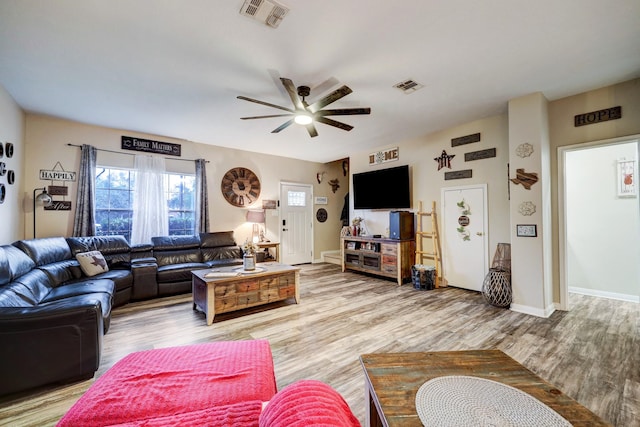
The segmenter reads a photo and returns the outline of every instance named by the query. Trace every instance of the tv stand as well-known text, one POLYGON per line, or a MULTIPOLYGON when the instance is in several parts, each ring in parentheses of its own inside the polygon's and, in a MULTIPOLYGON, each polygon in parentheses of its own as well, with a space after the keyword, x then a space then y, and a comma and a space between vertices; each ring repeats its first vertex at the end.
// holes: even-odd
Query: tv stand
POLYGON ((347 237, 341 238, 341 259, 342 271, 350 270, 395 279, 400 287, 404 281, 411 280, 411 268, 415 246, 414 238, 401 240, 360 236, 347 237))

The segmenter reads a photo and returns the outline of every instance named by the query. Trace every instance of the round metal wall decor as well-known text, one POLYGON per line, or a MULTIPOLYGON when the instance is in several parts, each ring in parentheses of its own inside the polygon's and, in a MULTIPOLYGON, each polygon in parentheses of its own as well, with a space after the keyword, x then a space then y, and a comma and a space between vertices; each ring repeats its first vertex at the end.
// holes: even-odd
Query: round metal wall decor
POLYGON ((4 176, 6 173, 7 172, 6 165, 4 162, 0 162, 0 176, 4 176))
POLYGON ((245 207, 250 205, 256 201, 260 194, 261 187, 259 179, 254 172, 246 168, 239 167, 228 170, 223 177, 221 184, 221 190, 224 197, 231 205, 238 207, 245 207))
POLYGON ((1 159, 4 155, 4 146, 1 142, 0 144, 0 157, 1 159))
POLYGON ((14 151, 14 146, 12 143, 8 142, 5 145, 5 154, 7 158, 9 158, 13 157, 14 151))
POLYGON ((0 204, 2 204, 4 202, 6 194, 6 188, 4 184, 2 183, 0 183, 0 204))
POLYGON ((7 174, 7 178, 8 184, 13 185, 15 181, 15 174, 14 170, 8 170, 7 174))
POLYGON ((316 213, 316 218, 319 222, 323 223, 327 220, 328 214, 325 208, 319 208, 316 213))

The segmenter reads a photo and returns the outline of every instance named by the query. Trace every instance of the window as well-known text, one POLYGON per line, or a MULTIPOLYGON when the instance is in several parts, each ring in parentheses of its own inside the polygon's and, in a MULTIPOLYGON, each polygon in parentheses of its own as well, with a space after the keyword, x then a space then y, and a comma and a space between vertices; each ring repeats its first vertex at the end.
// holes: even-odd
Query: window
POLYGON ((303 191, 289 191, 288 190, 287 195, 288 201, 287 199, 288 206, 297 206, 302 207, 306 206, 306 193, 303 191))
MULTIPOLYGON (((133 201, 135 181, 135 170, 103 167, 98 166, 96 170, 96 195, 95 199, 96 215, 96 235, 122 235, 130 241, 133 210, 133 201)), ((166 173, 167 186, 168 190, 166 196, 169 221, 169 235, 195 235, 195 175, 166 173)))

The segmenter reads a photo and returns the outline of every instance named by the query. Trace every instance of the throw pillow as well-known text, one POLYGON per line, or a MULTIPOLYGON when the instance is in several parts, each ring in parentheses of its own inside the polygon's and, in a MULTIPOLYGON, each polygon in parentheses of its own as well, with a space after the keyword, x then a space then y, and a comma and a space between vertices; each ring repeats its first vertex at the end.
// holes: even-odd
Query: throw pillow
POLYGON ((101 252, 97 251, 89 251, 91 252, 77 253, 76 258, 79 263, 81 268, 85 275, 90 277, 102 273, 109 271, 107 263, 101 252))
POLYGON ((361 425, 350 409, 343 397, 329 385, 317 380, 301 380, 286 387, 277 393, 268 403, 261 414, 259 420, 259 427, 303 427, 314 426, 337 427, 356 427, 361 425))

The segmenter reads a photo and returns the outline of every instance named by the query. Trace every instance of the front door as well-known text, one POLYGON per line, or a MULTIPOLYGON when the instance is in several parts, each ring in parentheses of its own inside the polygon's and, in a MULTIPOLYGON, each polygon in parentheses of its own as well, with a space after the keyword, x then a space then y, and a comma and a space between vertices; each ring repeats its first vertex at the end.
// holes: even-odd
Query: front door
POLYGON ((483 281, 489 269, 488 253, 486 184, 447 188, 442 189, 443 222, 442 226, 443 268, 448 285, 476 291, 481 291, 483 281))
POLYGON ((312 185, 300 184, 281 183, 280 200, 280 224, 281 262, 285 264, 297 264, 308 263, 312 262, 313 224, 312 185))

